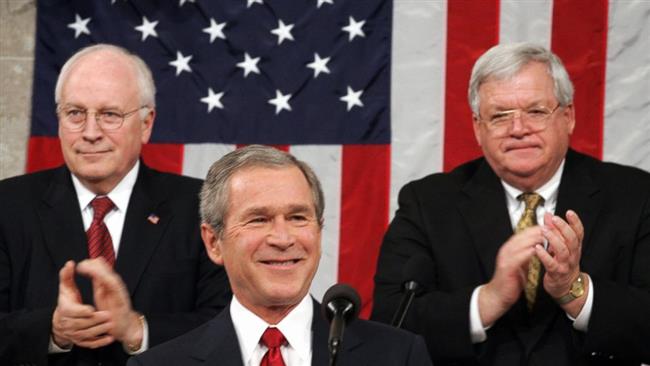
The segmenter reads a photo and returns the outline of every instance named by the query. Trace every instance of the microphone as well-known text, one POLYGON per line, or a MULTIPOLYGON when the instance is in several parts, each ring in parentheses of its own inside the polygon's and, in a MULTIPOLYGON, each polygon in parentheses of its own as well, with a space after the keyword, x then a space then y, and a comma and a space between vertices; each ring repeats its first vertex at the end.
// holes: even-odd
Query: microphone
POLYGON ((420 256, 412 256, 407 262, 403 270, 402 276, 403 282, 403 289, 404 293, 398 308, 390 324, 396 328, 400 328, 409 309, 413 299, 417 293, 417 296, 425 290, 424 284, 429 283, 434 276, 433 269, 433 265, 430 259, 420 256))
POLYGON ((360 311, 361 300, 356 290, 352 287, 346 284, 335 284, 326 291, 321 306, 322 314, 330 323, 330 329, 328 341, 328 346, 330 353, 330 366, 335 365, 339 351, 339 347, 343 340, 344 330, 347 324, 356 319, 360 311))

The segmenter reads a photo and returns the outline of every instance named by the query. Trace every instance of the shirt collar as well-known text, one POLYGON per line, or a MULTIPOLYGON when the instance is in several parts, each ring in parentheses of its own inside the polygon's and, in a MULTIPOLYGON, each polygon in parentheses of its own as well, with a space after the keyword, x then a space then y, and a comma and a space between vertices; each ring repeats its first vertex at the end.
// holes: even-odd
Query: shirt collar
MULTIPOLYGON (((123 179, 115 186, 113 190, 106 195, 109 197, 114 204, 116 209, 122 212, 126 211, 133 188, 137 179, 140 164, 139 159, 136 163, 123 179)), ((74 174, 71 174, 74 187, 77 193, 77 196, 81 210, 85 210, 97 195, 86 188, 74 174)))
MULTIPOLYGON (((313 313, 313 308, 310 295, 306 295, 300 303, 275 326, 281 331, 287 340, 289 346, 293 348, 300 357, 307 360, 311 353, 311 328, 313 313)), ((271 326, 255 314, 246 308, 238 301, 236 296, 233 296, 230 306, 231 317, 236 331, 244 364, 248 363, 252 356, 253 352, 258 345, 261 337, 267 327, 271 326)))
MULTIPOLYGON (((545 206, 551 203, 555 206, 559 190, 560 181, 565 163, 565 160, 563 160, 551 179, 534 192, 538 193, 544 200, 544 204, 545 206)), ((507 198, 509 202, 515 202, 519 204, 517 197, 524 192, 512 186, 503 180, 500 180, 506 192, 507 198)))

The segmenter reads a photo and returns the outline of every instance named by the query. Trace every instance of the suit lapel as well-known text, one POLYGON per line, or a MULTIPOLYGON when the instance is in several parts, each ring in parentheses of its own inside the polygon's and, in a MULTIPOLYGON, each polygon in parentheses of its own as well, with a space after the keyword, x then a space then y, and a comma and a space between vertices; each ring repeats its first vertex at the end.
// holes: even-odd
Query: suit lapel
POLYGON ((141 164, 139 173, 130 198, 124 224, 123 232, 115 265, 116 270, 122 277, 132 296, 135 292, 141 276, 161 239, 166 227, 172 221, 173 213, 163 205, 167 197, 158 186, 164 184, 159 177, 154 177, 154 173, 143 164, 141 164), (149 218, 152 214, 154 219, 149 218))
POLYGON ((320 305, 317 301, 313 300, 312 336, 312 366, 325 366, 329 365, 329 352, 328 347, 329 325, 320 313, 320 305))
MULTIPOLYGON (((88 257, 87 241, 83 227, 83 222, 77 196, 71 178, 69 170, 62 166, 54 172, 52 180, 42 199, 42 203, 37 209, 43 231, 43 236, 45 244, 54 264, 54 268, 60 269, 69 259, 78 262, 88 257)), ((83 300, 91 303, 92 291, 88 282, 81 280, 79 286, 83 300)))
POLYGON ((243 365, 240 349, 228 305, 219 315, 209 322, 205 332, 197 338, 197 342, 190 351, 190 355, 206 365, 244 366, 243 365))
POLYGON ((589 249, 588 244, 598 216, 602 208, 602 195, 599 194, 599 188, 592 178, 590 173, 587 168, 585 162, 586 158, 569 149, 559 190, 557 208, 556 206, 555 214, 564 218, 567 210, 571 209, 577 213, 584 227, 585 232, 582 251, 583 259, 585 254, 589 249))
POLYGON ((459 201, 458 208, 466 223, 465 227, 468 229, 482 265, 485 276, 485 280, 489 280, 493 275, 496 256, 500 247, 513 233, 505 201, 505 192, 498 178, 492 171, 487 163, 483 161, 473 177, 467 183, 462 191, 464 195, 459 201))

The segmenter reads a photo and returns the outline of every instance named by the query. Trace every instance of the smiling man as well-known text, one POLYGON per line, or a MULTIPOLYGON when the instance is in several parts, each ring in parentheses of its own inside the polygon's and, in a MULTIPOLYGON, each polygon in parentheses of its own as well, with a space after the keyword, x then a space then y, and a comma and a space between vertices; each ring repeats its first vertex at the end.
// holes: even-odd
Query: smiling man
MULTIPOLYGON (((225 155, 210 168, 201 193, 202 238, 209 256, 215 263, 225 266, 234 295, 230 307, 204 326, 131 359, 128 365, 205 365, 286 366, 328 365, 328 323, 320 314, 319 305, 308 293, 320 259, 324 201, 320 183, 310 167, 289 154, 270 147, 251 145, 225 155)), ((431 365, 421 337, 374 322, 358 319, 347 327, 338 365, 431 365)))
POLYGON ((469 97, 475 137, 483 152, 483 157, 462 165, 448 173, 438 173, 408 184, 400 191, 398 211, 384 238, 377 269, 373 319, 389 322, 401 297, 402 268, 412 256, 429 258, 431 265, 426 292, 415 300, 404 327, 424 336, 435 365, 639 365, 642 361, 649 362, 650 302, 650 173, 633 168, 599 161, 569 149, 569 141, 576 124, 573 102, 573 86, 565 69, 558 57, 542 47, 527 43, 495 45, 475 62, 469 85, 469 97))
POLYGON ((203 249, 198 223, 198 195, 202 181, 151 170, 139 160, 142 147, 150 139, 155 117, 155 86, 149 69, 140 58, 124 49, 110 45, 100 44, 83 49, 72 56, 62 67, 55 91, 61 148, 65 162, 62 167, 8 179, 0 183, 0 364, 75 365, 124 365, 129 355, 142 352, 152 346, 179 335, 199 325, 225 307, 231 297, 224 269, 211 262, 203 249))

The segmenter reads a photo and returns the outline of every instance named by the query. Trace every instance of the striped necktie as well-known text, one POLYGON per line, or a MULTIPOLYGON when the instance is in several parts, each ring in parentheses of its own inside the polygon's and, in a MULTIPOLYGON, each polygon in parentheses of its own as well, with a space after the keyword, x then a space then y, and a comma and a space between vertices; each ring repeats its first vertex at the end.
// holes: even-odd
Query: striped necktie
MULTIPOLYGON (((538 193, 523 193, 517 197, 520 201, 523 200, 525 204, 525 209, 520 219, 517 224, 516 231, 517 233, 529 227, 537 225, 536 208, 545 201, 538 193)), ((532 311, 535 302, 537 289, 539 284, 539 279, 541 268, 541 264, 537 256, 533 256, 529 262, 526 285, 524 290, 527 303, 528 310, 532 311)))
POLYGON ((106 196, 101 197, 97 196, 90 203, 93 208, 93 220, 89 228, 86 233, 88 242, 89 258, 103 257, 112 268, 115 261, 115 255, 111 237, 109 232, 104 222, 104 218, 108 212, 110 212, 114 206, 113 202, 106 196))

